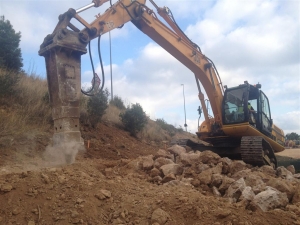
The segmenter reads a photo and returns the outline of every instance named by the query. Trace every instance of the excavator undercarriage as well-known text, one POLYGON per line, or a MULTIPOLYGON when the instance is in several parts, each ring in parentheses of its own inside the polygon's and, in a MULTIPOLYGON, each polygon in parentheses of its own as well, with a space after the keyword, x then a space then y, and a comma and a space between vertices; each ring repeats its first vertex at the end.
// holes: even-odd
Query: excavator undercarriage
POLYGON ((240 139, 224 138, 217 139, 219 141, 214 140, 216 145, 212 145, 201 141, 194 141, 190 139, 186 139, 172 140, 170 144, 172 145, 176 144, 184 147, 186 146, 190 147, 193 151, 204 151, 209 150, 214 152, 222 157, 227 157, 231 159, 238 160, 242 160, 246 163, 250 164, 254 166, 260 166, 267 165, 277 168, 277 160, 271 145, 263 137, 257 136, 245 136, 240 139))

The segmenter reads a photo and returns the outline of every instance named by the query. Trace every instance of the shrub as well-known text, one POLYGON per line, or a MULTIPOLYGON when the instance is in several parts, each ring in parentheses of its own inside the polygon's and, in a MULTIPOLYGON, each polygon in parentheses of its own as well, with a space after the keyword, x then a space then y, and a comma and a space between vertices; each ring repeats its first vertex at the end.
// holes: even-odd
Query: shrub
POLYGON ((163 119, 157 119, 156 122, 162 129, 168 132, 168 133, 171 137, 174 136, 177 130, 174 126, 169 124, 163 119))
POLYGON ((10 96, 15 92, 14 88, 19 80, 20 78, 20 74, 16 72, 11 71, 4 69, 0 69, 0 97, 3 97, 10 96))
POLYGON ((95 128, 99 122, 100 122, 102 117, 105 113, 105 111, 108 106, 108 99, 109 93, 107 89, 99 91, 93 96, 88 99, 87 106, 87 113, 88 111, 89 120, 93 128, 94 127, 95 128))
POLYGON ((127 109, 126 108, 123 101, 120 97, 115 95, 111 101, 110 100, 110 104, 115 106, 121 110, 127 109))
POLYGON ((129 131, 132 134, 130 135, 136 136, 137 133, 143 129, 146 124, 148 119, 142 107, 137 103, 136 104, 132 104, 131 107, 127 107, 126 111, 125 112, 120 114, 120 117, 122 122, 125 127, 125 129, 129 131))

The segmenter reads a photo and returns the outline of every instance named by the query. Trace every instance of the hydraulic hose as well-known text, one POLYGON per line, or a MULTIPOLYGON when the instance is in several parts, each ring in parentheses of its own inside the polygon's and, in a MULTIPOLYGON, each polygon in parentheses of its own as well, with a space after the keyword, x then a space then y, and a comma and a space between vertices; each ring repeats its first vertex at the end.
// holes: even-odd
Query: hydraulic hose
MULTIPOLYGON (((93 96, 97 93, 94 93, 96 81, 96 75, 93 60, 91 54, 91 52, 90 41, 88 46, 89 50, 89 55, 92 68, 93 72, 93 76, 92 85, 91 89, 87 91, 81 90, 82 93, 88 96, 93 96)), ((102 91, 104 86, 105 80, 103 65, 101 54, 100 47, 100 37, 102 36, 99 36, 98 39, 98 55, 100 63, 102 74, 102 81, 100 91, 102 91)))

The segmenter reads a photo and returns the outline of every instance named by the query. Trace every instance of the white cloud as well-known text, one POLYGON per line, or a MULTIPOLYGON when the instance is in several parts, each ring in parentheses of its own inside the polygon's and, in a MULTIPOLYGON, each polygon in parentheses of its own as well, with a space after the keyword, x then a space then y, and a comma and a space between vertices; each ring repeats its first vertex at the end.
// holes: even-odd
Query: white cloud
POLYGON ((282 129, 284 130, 285 134, 293 132, 300 134, 300 111, 292 111, 275 117, 276 121, 277 122, 273 122, 277 125, 282 129))

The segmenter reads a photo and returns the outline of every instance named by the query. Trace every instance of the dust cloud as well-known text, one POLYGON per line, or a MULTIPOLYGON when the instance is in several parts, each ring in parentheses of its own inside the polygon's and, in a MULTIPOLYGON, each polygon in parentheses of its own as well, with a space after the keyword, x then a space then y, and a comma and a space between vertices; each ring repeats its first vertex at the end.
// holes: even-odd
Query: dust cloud
POLYGON ((47 146, 43 155, 43 159, 44 159, 47 165, 45 166, 55 166, 67 164, 71 164, 75 162, 76 155, 81 151, 85 151, 85 148, 83 144, 78 142, 70 142, 66 143, 61 143, 53 146, 51 145, 47 146))

